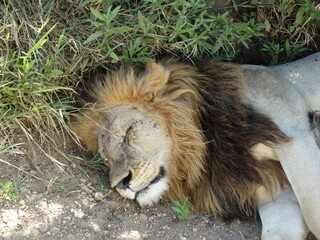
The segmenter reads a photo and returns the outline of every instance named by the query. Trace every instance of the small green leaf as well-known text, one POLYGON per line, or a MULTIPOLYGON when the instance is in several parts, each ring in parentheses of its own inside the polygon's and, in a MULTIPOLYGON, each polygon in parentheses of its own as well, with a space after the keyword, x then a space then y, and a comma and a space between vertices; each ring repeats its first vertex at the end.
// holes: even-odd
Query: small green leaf
POLYGON ((181 207, 182 207, 181 203, 178 201, 173 201, 176 206, 181 207))
POLYGON ((181 208, 177 207, 171 207, 174 211, 178 213, 183 214, 183 210, 182 212, 181 208))
POLYGON ((310 15, 311 18, 314 18, 320 20, 320 11, 315 9, 312 9, 310 15))
POLYGON ((101 20, 104 21, 106 21, 106 16, 103 14, 102 14, 98 11, 96 9, 90 8, 91 13, 96 17, 101 20))
MULTIPOLYGON (((110 12, 110 15, 108 19, 108 23, 111 23, 113 19, 117 16, 119 11, 121 7, 120 4, 119 6, 115 8, 115 9, 110 12)), ((108 11, 109 12, 111 8, 111 6, 108 11)))
POLYGON ((109 53, 110 57, 117 62, 120 60, 118 56, 113 52, 113 51, 109 53))
POLYGON ((58 76, 64 73, 63 72, 63 71, 57 69, 53 69, 49 71, 51 72, 48 74, 48 77, 53 77, 58 76))
POLYGON ((142 30, 145 32, 146 28, 145 21, 145 19, 143 15, 139 10, 138 12, 138 18, 139 24, 142 30))
POLYGON ((103 35, 103 31, 98 31, 90 35, 86 41, 84 41, 84 44, 87 44, 97 39, 101 36, 103 35))

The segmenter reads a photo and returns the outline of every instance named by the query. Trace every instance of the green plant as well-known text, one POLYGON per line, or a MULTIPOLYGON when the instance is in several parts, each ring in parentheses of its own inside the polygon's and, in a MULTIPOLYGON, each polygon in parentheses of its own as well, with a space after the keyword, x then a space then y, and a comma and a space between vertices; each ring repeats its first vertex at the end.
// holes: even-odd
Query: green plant
POLYGON ((185 56, 214 56, 223 59, 233 59, 237 52, 235 49, 237 44, 247 47, 250 41, 253 36, 262 36, 261 30, 264 28, 263 24, 255 23, 254 19, 240 23, 234 22, 227 12, 222 14, 212 11, 212 5, 208 5, 205 1, 201 0, 188 1, 186 0, 177 0, 173 1, 165 0, 145 0, 138 3, 130 3, 127 1, 114 1, 106 2, 97 8, 90 8, 92 16, 90 21, 96 30, 83 43, 92 47, 99 48, 103 47, 103 55, 112 61, 117 62, 123 60, 140 61, 144 61, 153 55, 159 50, 163 50, 168 52, 179 53, 185 56))
POLYGON ((263 51, 267 52, 271 57, 270 65, 274 65, 282 63, 289 62, 293 61, 298 55, 299 54, 304 52, 308 50, 308 48, 304 47, 300 47, 299 45, 293 46, 292 47, 287 39, 285 42, 285 46, 280 48, 280 44, 276 44, 272 43, 264 44, 262 50, 263 51), (281 60, 281 53, 285 51, 285 58, 281 60))
POLYGON ((189 202, 188 198, 185 198, 184 202, 182 204, 178 201, 174 201, 175 206, 171 207, 178 215, 178 218, 181 220, 190 220, 189 216, 188 218, 189 212, 189 202))
POLYGON ((254 16, 257 22, 261 22, 265 24, 265 36, 261 40, 263 41, 262 50, 266 52, 269 58, 267 64, 273 65, 292 61, 298 57, 303 56, 303 53, 311 49, 317 49, 319 40, 320 12, 320 4, 315 1, 305 0, 252 0, 249 6, 250 11, 248 15, 254 16))
MULTIPOLYGON (((218 58, 224 60, 233 60, 239 53, 256 46, 261 53, 262 43, 266 54, 274 64, 289 61, 304 52, 306 48, 314 50, 319 44, 319 4, 309 0, 253 0, 248 3, 239 5, 237 11, 230 8, 232 14, 217 12, 212 5, 203 0, 151 0, 133 1, 127 0, 93 1, 89 0, 69 1, 40 0, 35 1, 4 0, 0 2, 0 120, 1 136, 16 136, 16 129, 23 133, 39 148, 44 146, 62 153, 60 146, 66 144, 65 135, 70 132, 67 126, 68 120, 77 109, 73 107, 75 93, 73 89, 78 89, 78 84, 82 82, 85 75, 98 67, 112 69, 115 63, 126 61, 143 61, 159 56, 176 56, 182 58, 218 58), (56 141, 58 135, 62 141, 56 141), (36 133, 41 138, 35 137, 36 133)), ((52 162, 58 163, 47 149, 41 149, 52 162)))
POLYGON ((299 54, 304 52, 308 50, 308 48, 299 46, 300 45, 295 45, 291 46, 288 40, 285 41, 285 45, 286 59, 285 58, 284 62, 290 62, 294 60, 299 54))
POLYGON ((266 43, 268 44, 264 44, 262 50, 268 53, 271 57, 270 65, 276 65, 279 61, 281 51, 282 53, 284 49, 285 48, 281 48, 280 45, 281 44, 270 43, 266 43))
POLYGON ((8 181, 4 182, 0 182, 0 197, 9 200, 15 200, 19 197, 19 193, 22 186, 22 185, 21 181, 8 181))

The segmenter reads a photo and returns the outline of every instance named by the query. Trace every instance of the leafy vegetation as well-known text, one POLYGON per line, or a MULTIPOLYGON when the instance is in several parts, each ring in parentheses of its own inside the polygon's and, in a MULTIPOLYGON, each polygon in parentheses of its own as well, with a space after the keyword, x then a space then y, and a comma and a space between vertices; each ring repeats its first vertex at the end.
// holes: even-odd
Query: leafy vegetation
POLYGON ((112 68, 113 64, 125 61, 145 61, 152 57, 163 56, 176 56, 182 58, 204 58, 213 57, 223 60, 235 60, 242 53, 249 52, 256 48, 260 56, 265 56, 261 61, 267 64, 276 64, 295 59, 298 55, 316 51, 319 41, 320 6, 309 0, 252 0, 238 6, 232 6, 224 11, 217 12, 209 1, 199 0, 148 0, 136 1, 126 0, 96 1, 90 0, 68 1, 45 0, 35 1, 5 0, 0 2, 0 124, 1 135, 15 137, 15 130, 21 131, 39 147, 45 145, 54 146, 59 151, 58 144, 63 144, 65 135, 68 131, 67 125, 68 119, 75 109, 73 105, 74 91, 85 76, 97 67, 112 68), (54 141, 57 133, 63 141, 54 141), (36 133, 41 138, 34 138, 36 133))
POLYGON ((185 198, 184 202, 182 204, 178 201, 174 201, 175 206, 174 207, 170 207, 178 214, 178 218, 181 220, 190 220, 189 216, 188 218, 189 212, 189 202, 188 198, 185 198))
POLYGON ((0 198, 6 199, 9 200, 15 200, 19 197, 19 193, 22 186, 21 182, 19 181, 13 181, 15 182, 9 181, 5 181, 7 182, 0 182, 0 198))
POLYGON ((111 57, 112 62, 117 62, 123 60, 144 61, 155 54, 155 51, 167 51, 187 57, 212 57, 216 57, 229 60, 233 58, 237 52, 234 48, 236 44, 242 44, 247 48, 250 40, 253 36, 262 36, 261 29, 264 28, 264 24, 255 23, 254 19, 250 19, 246 22, 237 23, 229 16, 228 11, 222 14, 218 13, 212 13, 212 7, 202 0, 186 1, 188 0, 165 1, 160 0, 156 1, 147 0, 135 5, 131 4, 127 1, 115 1, 107 2, 98 10, 94 8, 89 8, 92 14, 90 21, 94 26, 95 30, 84 43, 99 50, 102 46, 104 50, 103 55, 111 57))
POLYGON ((249 10, 248 14, 259 22, 265 24, 264 38, 261 38, 262 47, 260 43, 261 50, 267 53, 267 57, 265 63, 273 65, 286 62, 290 62, 306 51, 313 49, 319 51, 318 48, 320 42, 319 33, 320 28, 319 24, 320 20, 320 4, 310 0, 252 0, 249 5, 243 7, 248 7, 249 10))

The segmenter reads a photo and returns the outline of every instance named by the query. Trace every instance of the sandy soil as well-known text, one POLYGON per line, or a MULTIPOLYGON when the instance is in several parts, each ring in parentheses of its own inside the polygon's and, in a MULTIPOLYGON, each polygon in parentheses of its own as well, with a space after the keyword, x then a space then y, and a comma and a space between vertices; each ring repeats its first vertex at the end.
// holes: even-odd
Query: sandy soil
MULTIPOLYGON (((16 185, 19 195, 17 199, 0 197, 0 239, 20 240, 25 239, 63 239, 67 240, 98 239, 161 239, 184 240, 188 239, 211 240, 249 240, 260 239, 261 224, 253 218, 235 219, 229 222, 224 222, 217 220, 210 216, 197 213, 191 209, 188 221, 182 221, 178 219, 176 213, 171 209, 172 203, 168 201, 163 201, 154 207, 142 209, 133 201, 125 200, 110 188, 107 177, 107 172, 95 167, 90 167, 78 164, 84 157, 76 146, 63 150, 71 156, 68 162, 57 156, 53 156, 65 166, 56 164, 51 160, 39 153, 34 154, 26 145, 22 145, 8 153, 0 155, 0 159, 20 168, 20 170, 0 161, 0 183, 10 182, 16 185)), ((0 188, 0 196, 5 193, 0 188)))

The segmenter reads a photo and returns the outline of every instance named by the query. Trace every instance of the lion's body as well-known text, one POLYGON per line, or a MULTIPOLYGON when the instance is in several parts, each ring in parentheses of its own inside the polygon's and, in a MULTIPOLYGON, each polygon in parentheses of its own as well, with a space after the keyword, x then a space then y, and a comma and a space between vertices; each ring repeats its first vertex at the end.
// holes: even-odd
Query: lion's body
MULTIPOLYGON (((320 84, 320 64, 311 59, 310 64, 311 70, 318 64, 318 74, 307 84, 308 72, 300 70, 301 78, 286 80, 289 74, 296 77, 297 68, 291 65, 268 68, 253 66, 243 67, 211 61, 194 66, 174 61, 165 61, 159 64, 153 62, 148 64, 142 73, 138 73, 132 68, 123 68, 94 85, 89 92, 92 104, 70 124, 89 151, 98 152, 105 158, 110 166, 110 183, 125 197, 136 199, 142 206, 155 204, 166 192, 171 199, 182 199, 188 196, 196 209, 218 216, 226 217, 241 213, 248 214, 257 208, 261 211, 262 221, 269 218, 268 209, 279 209, 278 202, 290 202, 286 206, 298 216, 302 216, 291 188, 286 186, 286 175, 296 194, 309 227, 318 236, 320 230, 313 222, 320 219, 307 209, 309 202, 302 183, 314 186, 314 178, 320 176, 320 155, 311 129, 308 115, 310 111, 320 109, 320 88, 316 89, 320 84), (288 155, 292 156, 293 152, 309 159, 315 157, 319 159, 319 163, 310 172, 312 178, 297 183, 296 178, 308 173, 311 163, 305 165, 303 175, 293 169, 295 164, 299 164, 299 159, 288 162, 288 155), (302 145, 300 135, 307 140, 310 153, 294 149, 302 145), (272 198, 280 200, 268 208, 272 198), (286 191, 281 191, 281 186, 285 186, 286 191)), ((305 234, 303 218, 297 219, 297 231, 292 236, 302 238, 305 234)), ((315 204, 319 203, 319 187, 312 196, 311 206, 316 209, 315 204)), ((264 239, 272 239, 267 228, 264 239)), ((264 225, 269 228, 268 222, 264 225)))

